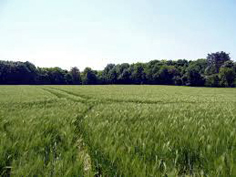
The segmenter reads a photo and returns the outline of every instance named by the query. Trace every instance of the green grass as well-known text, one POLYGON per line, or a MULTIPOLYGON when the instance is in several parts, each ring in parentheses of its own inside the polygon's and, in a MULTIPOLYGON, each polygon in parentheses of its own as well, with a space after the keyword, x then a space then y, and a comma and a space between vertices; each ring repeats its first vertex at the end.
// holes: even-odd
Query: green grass
POLYGON ((0 86, 0 176, 106 176, 210 176, 226 176, 236 176, 236 89, 230 88, 200 88, 165 86, 0 86))

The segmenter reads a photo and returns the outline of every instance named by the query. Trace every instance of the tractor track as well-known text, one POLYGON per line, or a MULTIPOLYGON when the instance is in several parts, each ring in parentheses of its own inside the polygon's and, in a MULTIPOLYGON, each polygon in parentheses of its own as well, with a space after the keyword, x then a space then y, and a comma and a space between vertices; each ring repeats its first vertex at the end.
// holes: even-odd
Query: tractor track
MULTIPOLYGON (((126 103, 143 104, 157 105, 160 104, 162 105, 167 104, 200 104, 202 103, 191 101, 158 101, 146 100, 148 101, 138 100, 132 100, 126 99, 128 100, 112 99, 100 99, 87 96, 76 93, 62 89, 57 88, 53 88, 52 87, 50 89, 51 94, 53 92, 51 89, 53 89, 55 93, 55 91, 63 92, 65 94, 60 93, 60 95, 64 95, 64 97, 65 98, 67 98, 73 100, 73 98, 68 98, 68 96, 66 97, 65 95, 69 95, 75 97, 79 98, 81 100, 78 102, 89 102, 99 104, 104 104, 121 103, 126 103), (82 100, 84 101, 81 101, 82 100)), ((75 98, 74 101, 76 101, 75 98)), ((206 102, 201 102, 204 103, 206 102)))
MULTIPOLYGON (((95 165, 94 160, 97 160, 91 158, 92 156, 92 152, 90 152, 89 144, 90 144, 88 139, 86 137, 86 133, 83 126, 83 122, 86 117, 97 105, 102 104, 128 103, 139 104, 159 105, 162 104, 174 104, 178 103, 179 104, 180 102, 175 101, 171 102, 155 101, 146 101, 130 100, 108 99, 100 99, 94 98, 69 91, 63 89, 48 87, 50 88, 41 88, 44 90, 55 96, 59 99, 66 99, 70 101, 77 102, 84 104, 88 107, 87 108, 83 113, 78 116, 76 122, 75 121, 76 133, 77 131, 80 135, 82 137, 78 139, 78 148, 81 155, 82 153, 84 164, 84 171, 86 176, 102 176, 102 171, 101 167, 95 165)), ((195 102, 181 102, 181 103, 186 104, 198 104, 195 102)))

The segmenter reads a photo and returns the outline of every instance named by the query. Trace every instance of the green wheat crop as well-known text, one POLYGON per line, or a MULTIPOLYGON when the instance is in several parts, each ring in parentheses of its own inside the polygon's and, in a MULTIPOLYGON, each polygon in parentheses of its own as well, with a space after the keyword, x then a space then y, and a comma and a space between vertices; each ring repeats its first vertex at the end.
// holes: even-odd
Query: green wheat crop
POLYGON ((0 86, 0 176, 151 176, 194 176, 225 177, 236 176, 236 90, 232 88, 200 88, 165 86, 0 86))

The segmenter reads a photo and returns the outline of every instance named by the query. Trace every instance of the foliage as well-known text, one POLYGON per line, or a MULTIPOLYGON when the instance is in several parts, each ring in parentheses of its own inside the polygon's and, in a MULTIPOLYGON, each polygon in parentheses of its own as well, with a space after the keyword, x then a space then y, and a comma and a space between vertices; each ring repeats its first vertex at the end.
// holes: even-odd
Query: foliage
POLYGON ((70 73, 72 80, 72 84, 77 85, 81 84, 81 78, 79 69, 76 67, 72 67, 70 71, 70 73))
POLYGON ((91 68, 87 67, 87 69, 86 67, 82 75, 82 83, 85 84, 89 84, 87 85, 92 84, 96 84, 97 80, 97 77, 95 71, 94 72, 91 68))
POLYGON ((220 82, 220 79, 218 75, 219 74, 212 74, 214 75, 207 76, 206 79, 205 85, 211 87, 219 87, 220 85, 219 80, 220 82))
POLYGON ((187 85, 196 86, 200 86, 204 85, 205 81, 203 75, 202 76, 203 71, 205 68, 205 60, 204 60, 200 59, 202 60, 198 60, 195 62, 191 62, 189 67, 185 70, 187 70, 186 75, 187 81, 187 85))
POLYGON ((0 84, 40 84, 63 85, 67 84, 76 85, 84 84, 84 85, 107 84, 148 84, 171 85, 207 86, 228 87, 235 86, 236 78, 236 63, 231 60, 229 54, 222 52, 218 52, 214 53, 208 54, 207 59, 198 59, 193 61, 189 61, 184 59, 174 60, 153 60, 147 63, 138 63, 130 64, 126 63, 120 64, 108 64, 103 70, 99 71, 94 70, 88 67, 81 73, 77 67, 72 67, 69 72, 58 67, 50 68, 37 68, 32 64, 28 62, 16 62, 0 61, 0 84))
POLYGON ((221 85, 226 87, 230 87, 235 86, 233 85, 235 80, 236 80, 235 75, 236 74, 233 68, 227 67, 223 67, 219 69, 221 70, 220 71, 219 73, 221 85))
POLYGON ((36 68, 32 63, 28 62, 22 63, 24 62, 16 62, 4 61, 0 61, 0 83, 3 84, 34 84, 37 76, 37 72, 36 68))
POLYGON ((230 60, 230 58, 229 54, 226 53, 222 51, 220 52, 219 52, 208 54, 207 59, 208 64, 207 71, 208 69, 208 74, 212 74, 219 73, 220 68, 224 63, 225 62, 230 60))

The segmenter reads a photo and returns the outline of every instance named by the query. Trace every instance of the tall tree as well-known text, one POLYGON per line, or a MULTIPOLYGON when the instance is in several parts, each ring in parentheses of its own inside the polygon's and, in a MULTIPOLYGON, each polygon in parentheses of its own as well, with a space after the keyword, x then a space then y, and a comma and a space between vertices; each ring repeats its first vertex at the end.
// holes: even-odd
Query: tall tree
POLYGON ((220 69, 219 74, 221 86, 223 86, 230 87, 235 86, 236 76, 236 72, 234 67, 234 63, 232 61, 228 61, 224 63, 220 69))
POLYGON ((120 84, 129 84, 130 82, 130 78, 131 74, 130 69, 130 65, 127 63, 122 63, 124 64, 118 65, 116 67, 117 79, 117 83, 120 84))
POLYGON ((208 54, 207 58, 207 62, 208 66, 207 67, 206 72, 208 75, 212 74, 219 73, 220 68, 224 63, 225 62, 230 60, 230 57, 228 53, 222 51, 220 52, 219 52, 208 54))
POLYGON ((114 64, 109 64, 104 68, 103 73, 103 77, 106 84, 115 84, 117 80, 117 78, 116 65, 114 64))
POLYGON ((205 85, 211 87, 216 87, 220 86, 220 81, 219 74, 211 74, 213 75, 206 76, 205 79, 205 85))
POLYGON ((35 66, 32 63, 28 62, 18 62, 4 61, 0 61, 0 84, 35 84, 37 76, 37 70, 35 66))
POLYGON ((86 85, 90 85, 97 84, 97 79, 95 71, 94 72, 91 68, 87 67, 86 67, 83 72, 82 75, 82 83, 86 85))
POLYGON ((190 65, 187 69, 186 76, 187 80, 186 85, 197 86, 203 86, 205 82, 205 80, 202 74, 201 73, 201 69, 203 68, 199 67, 202 65, 199 65, 196 63, 192 64, 190 64, 190 65))
POLYGON ((70 71, 70 72, 72 79, 72 84, 77 85, 81 84, 81 78, 79 69, 76 67, 72 67, 70 71))
POLYGON ((131 78, 134 84, 145 84, 146 82, 146 73, 144 72, 145 68, 145 64, 141 63, 137 63, 132 65, 131 66, 131 78))

